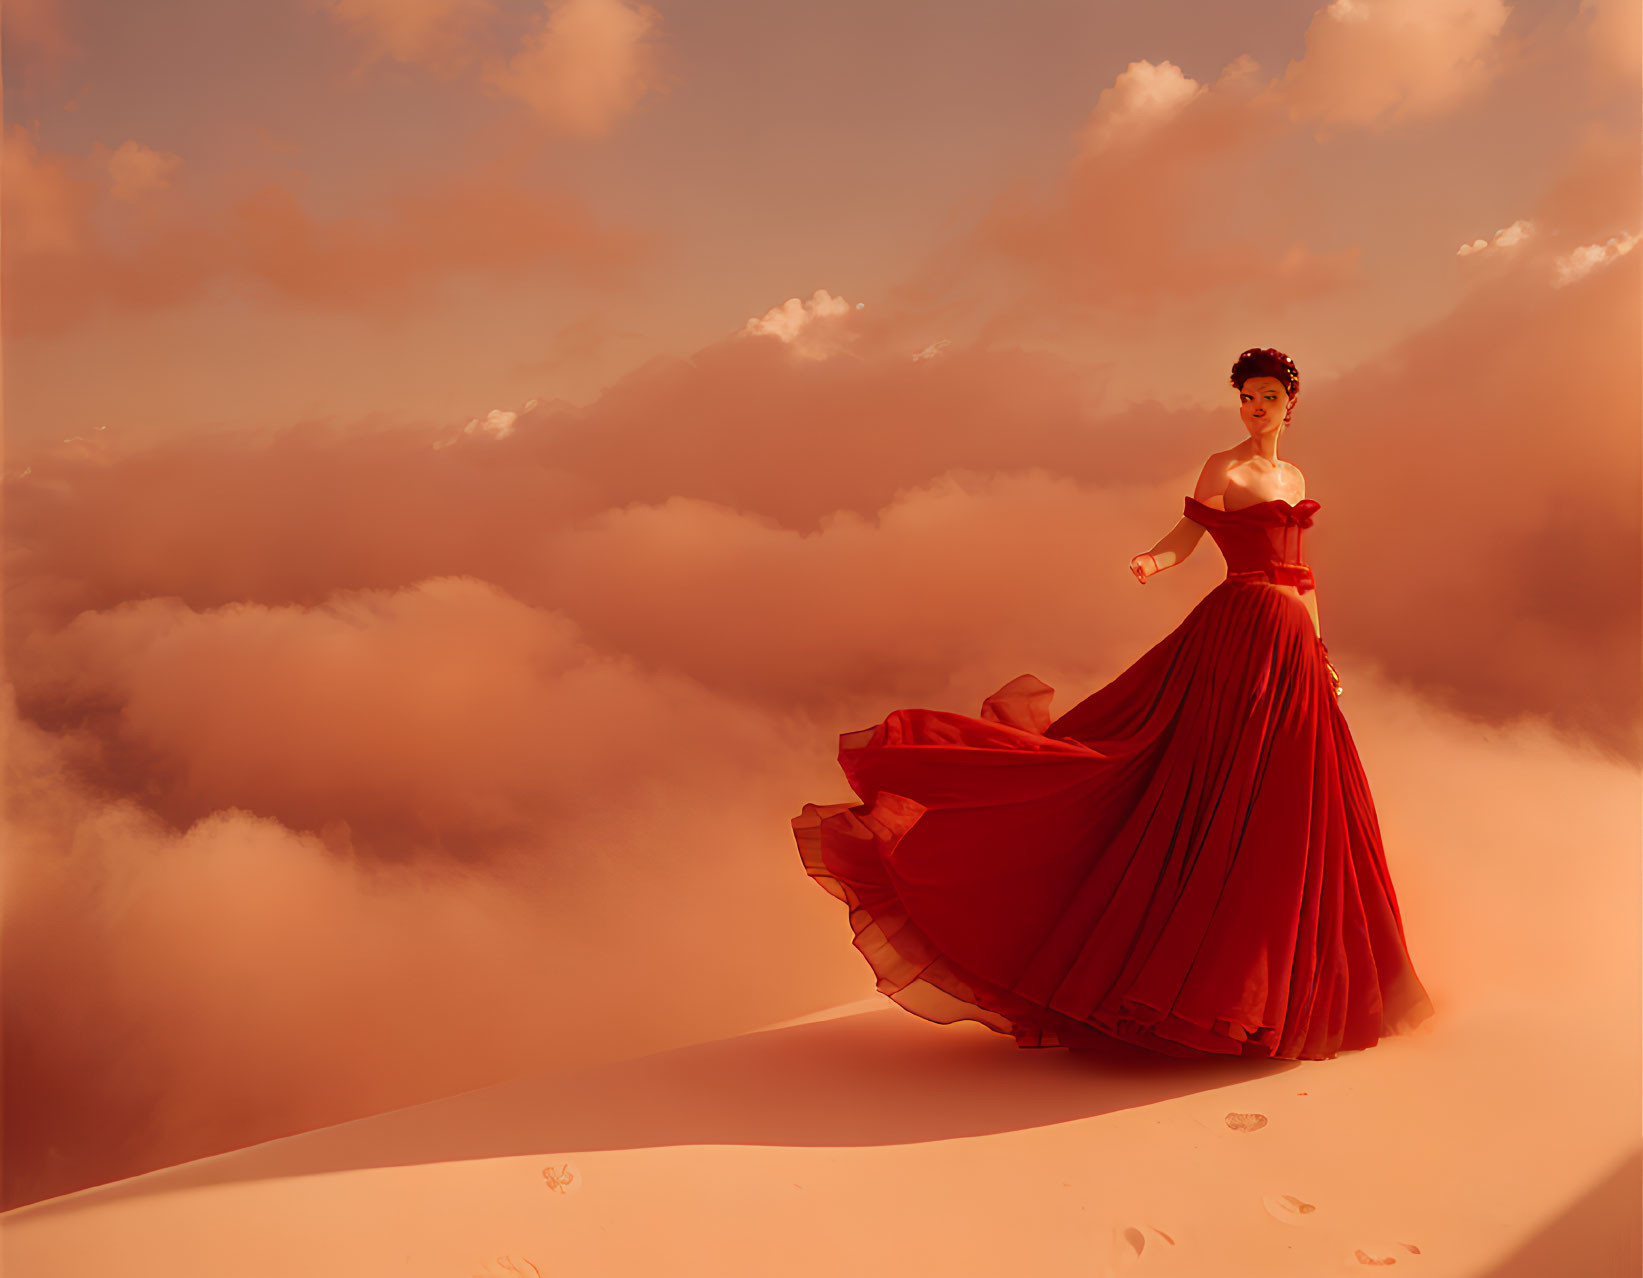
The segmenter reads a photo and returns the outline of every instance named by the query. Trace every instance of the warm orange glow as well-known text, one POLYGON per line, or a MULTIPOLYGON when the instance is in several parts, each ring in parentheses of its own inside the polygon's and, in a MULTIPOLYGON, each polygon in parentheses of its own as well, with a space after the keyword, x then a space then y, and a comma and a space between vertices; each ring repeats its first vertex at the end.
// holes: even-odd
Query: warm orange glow
MULTIPOLYGON (((1312 12, 1226 5, 950 7, 937 30, 903 6, 330 0, 252 6, 35 0, 6 4, 0 258, 5 352, 5 1208, 496 1083, 718 1040, 872 992, 839 910, 799 870, 786 824, 800 802, 844 802, 836 737, 907 705, 968 714, 1007 679, 1032 670, 1068 708, 1164 636, 1227 571, 1207 536, 1186 559, 1177 521, 1205 458, 1250 437, 1228 365, 1253 345, 1293 354, 1304 388, 1277 451, 1323 508, 1290 583, 1326 642, 1375 798, 1414 959, 1444 1018, 1334 1074, 1094 1075, 1067 1086, 977 1061, 916 1020, 831 1022, 777 1043, 704 1048, 761 1122, 692 1120, 700 1075, 664 1104, 655 1075, 588 1098, 656 1121, 539 1128, 519 1145, 425 1138, 424 1113, 333 1160, 264 1147, 234 1211, 304 1210, 302 1172, 410 1164, 438 1202, 485 1156, 519 1152, 548 1208, 598 1204, 533 1257, 545 1272, 595 1272, 600 1235, 667 1229, 658 1201, 711 1166, 738 1192, 803 1183, 808 1220, 856 1219, 905 1273, 923 1272, 907 1230, 955 1170, 1000 1193, 990 1265, 1044 1194, 1076 1195, 1045 1246, 1087 1257, 1090 1227, 1177 1228, 1180 1261, 1294 1226, 1285 1195, 1316 1204, 1329 1239, 1422 1236, 1478 1274, 1600 1180, 1638 1137, 1638 773, 1643 757, 1639 78, 1634 5, 1598 0, 1542 13, 1492 0, 1337 0, 1312 12), (1230 1184, 1259 1139, 1276 1151, 1255 1225, 1186 1173, 1182 1132, 1227 1131, 1222 1111, 1269 1116, 1201 1164, 1230 1184), (1407 1151, 1424 1141, 1440 1189, 1420 1200, 1407 1151), (548 1163, 579 1171, 563 1196, 540 1176, 548 1163), (1021 1183, 1015 1167, 1101 1170, 1021 1183)), ((92 1198, 5 1220, 8 1263, 127 1273, 142 1241, 89 1226, 92 1198)), ((193 1197, 104 1206, 141 1234, 186 1236, 193 1197)), ((408 1240, 434 1273, 469 1273, 513 1244, 475 1235, 477 1253, 408 1240)), ((1328 1271, 1339 1253, 1284 1251, 1296 1275, 1328 1271)), ((510 1130, 457 1105, 460 1130, 510 1130)))

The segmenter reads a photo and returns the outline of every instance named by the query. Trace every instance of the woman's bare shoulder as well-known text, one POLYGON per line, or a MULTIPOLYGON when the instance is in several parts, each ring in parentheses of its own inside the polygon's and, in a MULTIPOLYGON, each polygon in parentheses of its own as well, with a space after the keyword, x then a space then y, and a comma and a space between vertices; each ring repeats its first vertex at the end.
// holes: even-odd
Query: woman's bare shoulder
POLYGON ((1232 454, 1230 450, 1211 454, 1204 464, 1194 488, 1193 496, 1195 500, 1214 509, 1225 509, 1225 495, 1229 485, 1229 472, 1233 459, 1232 454))
POLYGON ((1305 498, 1307 486, 1306 477, 1299 467, 1287 461, 1281 461, 1276 483, 1263 482, 1252 485, 1244 475, 1235 476, 1234 471, 1245 461, 1237 448, 1211 454, 1204 464, 1192 494, 1196 500, 1214 509, 1226 510, 1226 496, 1235 487, 1241 494, 1251 496, 1259 501, 1276 487, 1278 497, 1295 503, 1305 498))
POLYGON ((1293 501, 1298 501, 1305 498, 1307 485, 1305 474, 1295 463, 1284 462, 1283 465, 1287 471, 1290 483, 1294 493, 1293 501))

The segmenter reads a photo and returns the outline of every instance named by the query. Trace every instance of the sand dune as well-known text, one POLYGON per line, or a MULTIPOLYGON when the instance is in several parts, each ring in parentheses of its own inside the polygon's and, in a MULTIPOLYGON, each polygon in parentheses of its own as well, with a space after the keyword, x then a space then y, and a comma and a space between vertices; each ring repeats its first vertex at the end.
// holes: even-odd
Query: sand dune
POLYGON ((309 1275, 835 1275, 863 1267, 904 1274, 985 1275, 1041 1266, 1085 1274, 1316 1275, 1387 1266, 1433 1278, 1636 1274, 1639 1147, 1635 1113, 1639 1061, 1635 1018, 1578 1001, 1552 1012, 1507 999, 1452 1008, 1430 1030, 1327 1062, 1171 1061, 1116 1044, 1109 1053, 1023 1052, 978 1025, 930 1026, 875 998, 750 1034, 608 1064, 555 1071, 225 1154, 16 1210, 4 1216, 7 1273, 35 1277, 235 1274, 239 1278, 309 1275))

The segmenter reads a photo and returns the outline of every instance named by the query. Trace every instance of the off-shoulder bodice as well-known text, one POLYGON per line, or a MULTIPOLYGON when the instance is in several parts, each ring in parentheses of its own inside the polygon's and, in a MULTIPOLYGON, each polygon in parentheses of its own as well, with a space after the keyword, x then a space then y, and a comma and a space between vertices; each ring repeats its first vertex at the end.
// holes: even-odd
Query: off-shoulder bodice
POLYGON ((1262 580, 1294 586, 1301 594, 1315 588, 1312 571, 1305 559, 1303 537, 1321 503, 1309 498, 1295 504, 1277 498, 1232 511, 1215 509, 1189 496, 1185 498, 1184 516, 1207 528, 1226 560, 1229 579, 1262 580))

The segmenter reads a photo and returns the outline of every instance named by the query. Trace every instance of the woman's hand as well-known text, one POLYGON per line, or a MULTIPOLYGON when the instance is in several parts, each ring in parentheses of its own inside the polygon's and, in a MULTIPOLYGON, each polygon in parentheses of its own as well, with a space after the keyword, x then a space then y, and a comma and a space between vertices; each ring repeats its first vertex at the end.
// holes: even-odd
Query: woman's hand
POLYGON ((1327 647, 1319 635, 1319 645, 1323 658, 1326 672, 1330 681, 1332 690, 1337 697, 1341 695, 1342 689, 1338 674, 1329 657, 1327 647))
POLYGON ((1144 552, 1133 557, 1130 562, 1129 567, 1140 583, 1144 585, 1149 577, 1157 573, 1160 569, 1155 556, 1149 552, 1144 552))

